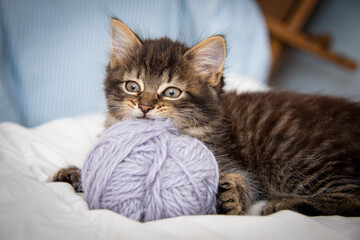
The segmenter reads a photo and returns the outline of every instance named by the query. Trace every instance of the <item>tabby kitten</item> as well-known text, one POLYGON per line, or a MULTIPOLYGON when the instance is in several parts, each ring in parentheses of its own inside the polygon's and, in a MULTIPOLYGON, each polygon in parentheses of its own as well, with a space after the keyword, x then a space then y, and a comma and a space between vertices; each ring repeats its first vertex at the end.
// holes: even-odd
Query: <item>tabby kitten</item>
MULTIPOLYGON (((287 209, 308 215, 331 215, 360 216, 360 103, 352 103, 342 99, 277 91, 238 94, 232 93, 226 94, 222 93, 223 79, 222 75, 226 51, 225 39, 221 36, 212 36, 190 49, 181 43, 172 41, 166 38, 141 41, 127 26, 113 18, 111 25, 112 51, 105 81, 105 90, 108 108, 106 128, 123 119, 153 119, 172 118, 180 133, 200 139, 212 150, 215 155, 221 170, 218 197, 218 213, 236 215, 245 214, 255 201, 266 199, 267 203, 262 209, 262 214, 266 215, 282 210, 287 209)), ((54 177, 54 181, 66 181, 72 183, 77 190, 81 190, 79 169, 69 168, 60 171, 54 177)))

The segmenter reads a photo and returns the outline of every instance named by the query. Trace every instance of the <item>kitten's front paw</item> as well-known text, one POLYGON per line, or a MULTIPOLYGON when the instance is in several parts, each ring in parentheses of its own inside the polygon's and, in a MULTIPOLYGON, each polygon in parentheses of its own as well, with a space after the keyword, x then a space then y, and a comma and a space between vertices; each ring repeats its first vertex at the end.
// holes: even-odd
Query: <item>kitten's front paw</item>
POLYGON ((81 182, 81 171, 79 168, 75 167, 70 167, 59 170, 53 177, 53 182, 65 182, 71 184, 75 191, 78 192, 83 192, 81 182))
POLYGON ((239 215, 244 214, 244 209, 243 202, 241 194, 241 189, 238 188, 242 183, 242 178, 238 174, 234 173, 226 173, 222 172, 220 175, 219 185, 217 199, 217 214, 235 215, 239 215))

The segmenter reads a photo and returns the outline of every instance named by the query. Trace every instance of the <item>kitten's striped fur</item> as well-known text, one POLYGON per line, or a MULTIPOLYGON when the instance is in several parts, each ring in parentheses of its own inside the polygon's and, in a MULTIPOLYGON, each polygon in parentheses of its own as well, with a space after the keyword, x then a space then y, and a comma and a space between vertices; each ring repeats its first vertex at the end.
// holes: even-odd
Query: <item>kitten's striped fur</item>
MULTIPOLYGON (((244 214, 256 200, 267 200, 268 204, 263 207, 262 214, 267 215, 285 208, 309 215, 329 215, 360 216, 360 104, 349 102, 343 99, 278 91, 255 93, 245 93, 238 96, 234 93, 226 94, 222 92, 223 81, 222 74, 225 55, 225 40, 220 36, 211 37, 190 49, 181 43, 165 39, 142 41, 121 22, 115 19, 112 22, 112 54, 105 81, 105 90, 108 106, 107 127, 124 119, 143 117, 152 119, 161 118, 172 118, 180 133, 201 139, 214 153, 221 169, 218 199, 218 212, 226 214, 244 214), (182 94, 176 99, 164 96, 164 91, 172 87, 180 89, 182 94), (131 92, 127 86, 129 80, 142 90, 138 92, 131 92)), ((54 180, 65 180, 59 178, 59 173, 54 180)))
POLYGON ((351 103, 343 99, 331 98, 323 96, 298 94, 289 92, 278 92, 274 91, 266 93, 251 93, 238 96, 231 94, 223 96, 225 114, 230 116, 233 136, 235 140, 232 149, 239 149, 238 158, 241 163, 241 168, 251 172, 257 181, 260 194, 257 198, 271 201, 263 210, 263 214, 267 214, 284 209, 292 209, 308 215, 329 215, 338 214, 348 216, 360 216, 360 103, 351 103))

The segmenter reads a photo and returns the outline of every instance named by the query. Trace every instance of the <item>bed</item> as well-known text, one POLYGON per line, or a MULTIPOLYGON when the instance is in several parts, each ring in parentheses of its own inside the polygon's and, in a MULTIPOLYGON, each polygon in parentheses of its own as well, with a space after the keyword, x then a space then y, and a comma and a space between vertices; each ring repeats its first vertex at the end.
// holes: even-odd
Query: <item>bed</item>
POLYGON ((104 114, 94 114, 73 118, 64 118, 53 121, 34 128, 26 128, 14 123, 5 122, 0 124, 0 239, 121 239, 278 239, 360 239, 360 218, 333 216, 308 217, 291 211, 282 211, 269 216, 229 216, 217 215, 195 216, 186 216, 141 223, 132 220, 108 210, 89 210, 81 194, 75 192, 69 184, 51 182, 51 177, 58 169, 71 165, 81 166, 86 157, 88 152, 101 132, 104 118, 104 114))
POLYGON ((80 193, 76 193, 68 183, 51 183, 51 176, 61 168, 73 165, 81 167, 90 149, 103 129, 104 114, 98 114, 69 118, 61 118, 104 109, 105 105, 102 84, 109 51, 109 18, 105 13, 114 13, 132 27, 149 33, 146 37, 157 37, 166 35, 175 39, 181 38, 190 45, 215 33, 225 32, 233 57, 228 56, 227 73, 225 90, 262 90, 270 65, 270 54, 266 28, 259 10, 254 1, 212 1, 212 5, 204 1, 102 1, 92 0, 70 1, 19 0, 15 1, 0 1, 0 56, 0 121, 10 121, 20 123, 0 122, 0 239, 77 239, 241 239, 360 239, 360 218, 347 218, 338 216, 322 217, 308 217, 289 211, 284 211, 265 217, 255 215, 262 203, 257 204, 253 209, 254 216, 227 216, 215 215, 178 217, 143 223, 136 222, 109 210, 90 210, 80 193), (221 20, 221 24, 215 21, 215 17, 221 20), (186 33, 179 32, 181 26, 186 33), (192 19, 184 23, 183 19, 192 19), (170 22, 169 16, 174 16, 170 22))

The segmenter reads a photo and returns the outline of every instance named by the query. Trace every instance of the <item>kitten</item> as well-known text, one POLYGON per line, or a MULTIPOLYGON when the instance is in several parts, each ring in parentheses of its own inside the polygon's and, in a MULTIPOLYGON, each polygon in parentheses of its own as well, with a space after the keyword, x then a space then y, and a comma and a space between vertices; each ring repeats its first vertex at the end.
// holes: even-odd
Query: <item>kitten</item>
MULTIPOLYGON (((282 210, 287 209, 308 215, 331 215, 360 216, 360 104, 347 101, 343 99, 278 91, 237 94, 233 93, 226 94, 222 93, 223 79, 222 75, 226 52, 225 39, 221 36, 212 36, 190 49, 181 43, 172 41, 166 38, 141 41, 127 26, 113 18, 111 25, 112 51, 105 81, 105 90, 108 108, 106 128, 119 121, 138 118, 151 119, 171 118, 180 133, 200 139, 212 150, 216 157, 221 171, 218 196, 218 213, 236 215, 245 214, 253 203, 258 200, 266 200, 267 204, 262 208, 262 214, 266 215, 282 210)), ((76 190, 81 191, 80 171, 74 167, 59 171, 54 177, 54 181, 66 181, 72 183, 76 190)))

